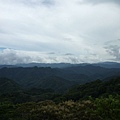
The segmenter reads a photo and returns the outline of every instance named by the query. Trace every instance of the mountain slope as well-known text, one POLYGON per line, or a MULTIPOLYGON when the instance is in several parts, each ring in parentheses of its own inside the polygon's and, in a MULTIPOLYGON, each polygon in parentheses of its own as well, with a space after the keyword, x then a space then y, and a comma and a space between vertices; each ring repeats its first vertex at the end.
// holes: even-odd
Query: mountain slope
POLYGON ((56 76, 51 76, 47 78, 46 78, 43 80, 41 82, 39 86, 41 88, 48 89, 52 89, 58 92, 64 92, 72 86, 78 84, 76 82, 67 80, 56 76))
POLYGON ((99 79, 103 79, 107 77, 114 76, 120 76, 120 68, 106 68, 98 66, 90 65, 86 65, 84 66, 75 66, 67 68, 64 68, 64 70, 68 71, 72 71, 77 74, 83 74, 89 77, 89 78, 94 80, 99 79))
POLYGON ((22 90, 21 89, 21 88, 17 83, 10 79, 4 78, 0 78, 0 94, 7 93, 12 93, 18 91, 22 90))
MULTIPOLYGON (((72 84, 71 83, 71 81, 73 81, 79 84, 82 84, 93 81, 97 79, 105 80, 103 79, 113 76, 120 76, 120 69, 118 68, 105 68, 97 66, 90 65, 87 65, 83 66, 74 66, 66 68, 55 68, 45 67, 47 68, 41 67, 30 67, 25 68, 21 67, 9 68, 1 68, 0 71, 0 77, 5 77, 13 80, 18 84, 25 88, 31 88, 40 86, 41 83, 46 89, 48 85, 47 83, 45 87, 44 84, 46 83, 45 81, 53 83, 51 80, 49 80, 51 76, 55 77, 59 77, 57 78, 60 83, 61 80, 61 84, 64 81, 68 80, 68 82, 70 83, 66 85, 72 84)), ((53 85, 53 89, 56 88, 58 88, 53 85)), ((54 82, 56 82, 55 80, 54 82)))
POLYGON ((89 80, 90 80, 88 76, 86 75, 76 73, 72 71, 62 69, 54 68, 45 68, 41 67, 43 68, 34 67, 30 68, 25 68, 20 67, 16 68, 4 68, 0 69, 0 77, 6 77, 10 79, 12 79, 19 84, 25 87, 34 87, 40 83, 44 80, 47 79, 52 76, 56 76, 61 78, 62 79, 73 81, 77 81, 79 83, 84 83, 88 81, 89 80))
POLYGON ((102 62, 100 63, 96 63, 92 65, 97 66, 98 66, 106 68, 120 68, 120 63, 114 62, 102 62))
POLYGON ((99 97, 100 96, 107 96, 113 94, 113 95, 115 94, 119 94, 120 96, 120 77, 117 77, 106 81, 102 81, 98 80, 88 83, 87 83, 83 85, 79 85, 70 89, 68 93, 63 96, 68 100, 69 99, 77 100, 86 98, 90 96, 94 97, 95 98, 99 97))

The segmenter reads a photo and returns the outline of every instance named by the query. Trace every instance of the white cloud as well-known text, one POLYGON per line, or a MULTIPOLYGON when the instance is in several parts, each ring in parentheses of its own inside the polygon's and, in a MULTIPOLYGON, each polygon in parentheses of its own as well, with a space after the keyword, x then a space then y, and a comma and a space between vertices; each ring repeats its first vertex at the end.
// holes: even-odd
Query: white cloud
MULTIPOLYGON (((120 1, 110 2, 106 1, 107 2, 101 1, 102 4, 88 4, 88 0, 29 0, 0 0, 0 47, 12 48, 24 51, 29 51, 33 51, 46 53, 47 52, 55 52, 54 59, 53 61, 65 61, 70 58, 63 58, 59 57, 58 53, 64 54, 69 53, 74 54, 73 58, 78 59, 78 62, 82 61, 81 59, 87 59, 86 60, 82 60, 87 62, 103 60, 109 60, 109 58, 114 57, 110 53, 106 51, 104 43, 110 40, 115 40, 120 38, 120 23, 119 25, 120 17, 120 6, 115 5, 120 1)), ((50 61, 40 58, 41 62, 50 62, 50 61)), ((91 3, 96 2, 93 0, 91 0, 91 3)), ((101 2, 99 0, 97 3, 101 2)))
POLYGON ((34 62, 39 63, 80 63, 87 62, 91 63, 100 61, 104 61, 98 57, 100 56, 98 56, 94 54, 92 54, 88 56, 82 55, 82 54, 78 56, 76 56, 71 53, 62 54, 60 53, 55 53, 53 54, 45 52, 35 52, 35 51, 33 52, 16 50, 10 49, 5 49, 5 48, 0 50, 0 64, 10 64, 14 65, 15 64, 30 63, 34 62))

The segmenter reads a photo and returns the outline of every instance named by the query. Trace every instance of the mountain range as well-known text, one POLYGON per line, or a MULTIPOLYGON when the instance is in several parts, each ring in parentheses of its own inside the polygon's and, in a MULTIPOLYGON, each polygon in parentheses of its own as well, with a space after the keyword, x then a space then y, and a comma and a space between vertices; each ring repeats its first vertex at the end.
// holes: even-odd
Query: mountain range
POLYGON ((63 68, 75 66, 82 66, 89 65, 98 66, 106 68, 120 68, 120 63, 114 62, 101 62, 97 63, 90 63, 92 64, 88 63, 82 63, 78 64, 64 63, 35 63, 21 64, 11 65, 7 65, 3 64, 5 65, 0 65, 0 68, 7 67, 7 68, 20 67, 36 67, 34 66, 40 67, 44 67, 59 68, 63 68))
POLYGON ((93 81, 98 79, 103 80, 104 80, 107 78, 115 76, 120 76, 120 67, 119 69, 120 63, 106 62, 105 63, 87 64, 88 63, 80 64, 67 64, 63 63, 57 64, 43 64, 37 63, 22 65, 23 66, 15 65, 1 65, 0 68, 0 77, 2 77, 7 78, 12 80, 17 84, 21 86, 22 86, 23 89, 28 89, 35 88, 40 89, 38 88, 47 89, 52 89, 57 92, 63 92, 67 91, 70 87, 80 84, 82 84, 93 81), (39 66, 42 65, 43 67, 39 66))

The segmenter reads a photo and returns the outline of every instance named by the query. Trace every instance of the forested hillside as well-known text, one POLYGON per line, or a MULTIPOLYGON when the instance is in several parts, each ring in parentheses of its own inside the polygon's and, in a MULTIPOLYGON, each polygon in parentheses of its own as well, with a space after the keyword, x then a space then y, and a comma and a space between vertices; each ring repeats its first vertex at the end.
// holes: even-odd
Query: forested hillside
POLYGON ((74 101, 81 99, 87 99, 89 95, 90 96, 94 98, 97 98, 102 96, 103 97, 108 97, 110 95, 114 95, 119 94, 120 96, 120 77, 114 78, 114 77, 110 79, 106 79, 108 80, 106 81, 97 80, 89 83, 87 83, 83 85, 79 85, 74 87, 67 92, 64 96, 67 100, 71 99, 72 100, 76 100, 74 101))
POLYGON ((82 84, 93 81, 97 79, 103 80, 104 79, 108 77, 115 76, 120 76, 120 68, 105 68, 97 66, 89 65, 85 65, 83 66, 77 66, 62 68, 61 69, 59 68, 41 67, 24 67, 26 68, 21 67, 17 67, 9 68, 5 67, 0 69, 0 77, 5 77, 13 80, 18 84, 24 87, 25 88, 33 88, 33 87, 37 88, 41 87, 44 89, 48 88, 48 83, 48 81, 51 85, 49 87, 55 89, 54 86, 56 87, 57 84, 63 84, 64 82, 63 88, 59 88, 64 90, 69 88, 74 85, 78 84, 82 84), (51 81, 54 80, 54 82, 51 81), (52 83, 53 83, 54 83, 53 86, 52 83), (56 83, 56 85, 54 84, 56 83), (74 82, 71 82, 72 81, 74 82))
MULTIPOLYGON (((88 83, 71 88, 68 92, 63 95, 53 94, 55 92, 51 90, 35 89, 28 90, 20 93, 14 94, 16 93, 16 91, 8 94, 3 93, 5 92, 1 88, 0 105, 0 119, 3 120, 31 120, 29 119, 36 120, 69 120, 75 120, 73 119, 80 120, 97 120, 95 119, 102 120, 119 120, 120 118, 120 77, 105 81, 101 81, 99 80, 89 83, 88 83), (18 94, 19 98, 19 101, 14 101, 13 99, 17 97, 17 94, 18 94), (36 102, 35 98, 40 98, 44 97, 44 101, 39 99, 36 102), (50 97, 45 98, 46 95, 50 97), (19 96, 20 94, 24 94, 21 96, 19 96), (25 102, 25 96, 27 100, 25 102), (30 97, 27 98, 26 95, 30 97), (52 94, 53 96, 51 97, 52 94)), ((1 81, 12 81, 1 77, 1 81)))
POLYGON ((5 67, 0 69, 0 120, 75 120, 97 120, 95 119, 102 120, 120 120, 120 68, 107 68, 91 65, 83 65, 81 66, 70 66, 65 68, 35 67, 5 67))

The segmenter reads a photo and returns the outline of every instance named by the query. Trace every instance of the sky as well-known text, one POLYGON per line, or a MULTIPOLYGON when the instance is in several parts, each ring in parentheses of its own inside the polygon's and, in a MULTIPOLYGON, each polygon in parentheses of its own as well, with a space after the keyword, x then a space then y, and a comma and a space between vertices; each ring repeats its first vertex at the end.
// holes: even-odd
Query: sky
POLYGON ((109 61, 120 62, 120 0, 0 0, 0 64, 15 64, 36 62, 41 63, 62 63, 60 62, 69 63, 89 63, 102 62, 109 61))

